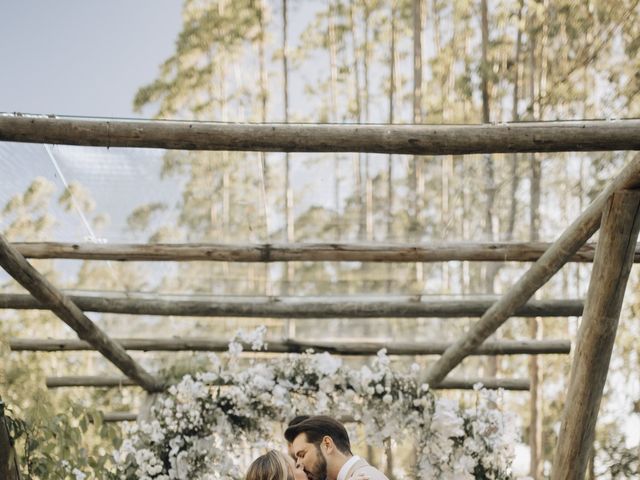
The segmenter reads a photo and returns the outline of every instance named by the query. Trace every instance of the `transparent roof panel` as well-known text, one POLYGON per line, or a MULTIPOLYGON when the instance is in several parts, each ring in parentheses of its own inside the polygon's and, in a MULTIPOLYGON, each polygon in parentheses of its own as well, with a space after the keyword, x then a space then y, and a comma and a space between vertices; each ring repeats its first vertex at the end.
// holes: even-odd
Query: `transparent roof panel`
MULTIPOLYGON (((168 151, 164 150, 41 145, 0 142, 0 181, 1 229, 10 240, 105 243, 210 243, 237 244, 309 242, 378 243, 528 241, 530 237, 531 155, 493 155, 494 184, 486 183, 486 157, 479 155, 435 157, 365 154, 289 154, 290 192, 286 192, 286 155, 281 153, 168 151), (488 191, 493 194, 491 229, 487 229, 488 191), (286 199, 294 209, 287 229, 286 199), (515 165, 517 183, 510 180, 515 165)), ((63 288, 83 292, 121 292, 172 295, 388 295, 462 296, 489 294, 483 279, 486 265, 477 262, 365 264, 358 262, 301 262, 268 264, 213 262, 113 262, 66 260, 40 260, 52 263, 63 288)), ((541 204, 559 206, 540 210, 540 240, 551 241, 567 227, 624 161, 625 153, 594 154, 541 154, 541 204)), ((505 290, 528 264, 508 263, 500 268, 495 293, 505 290)))

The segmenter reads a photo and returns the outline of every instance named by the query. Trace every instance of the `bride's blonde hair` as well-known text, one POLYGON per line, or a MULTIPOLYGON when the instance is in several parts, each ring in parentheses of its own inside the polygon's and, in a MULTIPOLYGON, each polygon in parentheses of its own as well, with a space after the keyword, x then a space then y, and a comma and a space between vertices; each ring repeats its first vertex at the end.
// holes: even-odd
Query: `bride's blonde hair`
POLYGON ((246 480, 293 480, 293 473, 284 454, 275 450, 271 450, 254 460, 249 469, 246 476, 246 480))

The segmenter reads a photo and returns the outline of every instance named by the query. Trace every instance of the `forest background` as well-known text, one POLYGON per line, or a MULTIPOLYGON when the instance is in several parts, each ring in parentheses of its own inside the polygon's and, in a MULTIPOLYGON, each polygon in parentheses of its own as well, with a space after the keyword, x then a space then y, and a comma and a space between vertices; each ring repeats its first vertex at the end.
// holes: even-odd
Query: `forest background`
MULTIPOLYGON (((185 1, 182 5, 174 42, 153 78, 141 78, 131 97, 136 116, 219 121, 343 123, 468 123, 638 117, 640 25, 638 1, 463 0, 185 1)), ((1 229, 12 240, 123 242, 405 242, 553 240, 597 193, 627 157, 627 153, 546 154, 422 157, 352 154, 276 154, 107 149, 1 143, 0 154, 4 176, 0 181, 1 229)), ((408 264, 310 263, 267 266, 217 263, 141 264, 34 260, 34 265, 67 291, 93 293, 111 291, 186 298, 236 295, 347 296, 367 299, 413 295, 425 298, 473 298, 504 293, 527 265, 456 262, 445 264, 408 264)), ((12 337, 73 336, 53 315, 41 312, 2 311, 0 319, 2 397, 13 417, 27 420, 34 433, 19 446, 25 466, 34 477, 47 478, 60 458, 98 478, 109 465, 109 442, 120 442, 119 426, 101 424, 99 412, 138 411, 143 397, 134 389, 45 391, 44 376, 55 374, 100 374, 114 371, 101 358, 89 353, 63 354, 9 353, 6 341, 12 337)), ((457 339, 473 319, 396 319, 313 321, 151 318, 93 314, 91 318, 114 337, 229 335, 237 329, 266 323, 273 337, 402 340, 457 339)), ((630 478, 638 472, 640 394, 639 361, 636 349, 638 271, 633 268, 597 433, 590 474, 594 478, 630 478)), ((505 393, 505 406, 521 415, 523 435, 520 459, 536 478, 544 478, 552 458, 570 363, 567 355, 538 358, 467 359, 456 374, 533 378, 533 393, 505 393)), ((497 332, 497 338, 575 338, 579 319, 532 319, 513 319, 497 332)), ((591 265, 569 264, 540 293, 540 298, 584 298, 591 265)), ((175 375, 202 366, 202 355, 136 354, 145 367, 175 375)), ((171 29, 150 15, 132 18, 141 45, 152 31, 171 29)), ((72 110, 42 111, 36 104, 30 112, 127 116, 130 112, 72 110)), ((127 52, 114 28, 112 58, 127 52)), ((109 85, 80 93, 108 99, 109 85)), ((384 452, 368 452, 378 464, 389 464, 384 452)), ((21 291, 5 275, 2 292, 21 291)), ((108 74, 93 74, 81 85, 95 85, 108 74)), ((90 31, 73 42, 91 45, 90 31)))

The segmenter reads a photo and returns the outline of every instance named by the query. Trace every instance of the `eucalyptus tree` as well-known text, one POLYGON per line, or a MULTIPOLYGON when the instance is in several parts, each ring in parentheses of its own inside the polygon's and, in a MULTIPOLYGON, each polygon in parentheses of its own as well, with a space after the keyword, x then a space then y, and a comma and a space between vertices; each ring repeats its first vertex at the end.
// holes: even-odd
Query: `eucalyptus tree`
MULTIPOLYGON (((161 65, 158 77, 151 83, 140 88, 135 97, 134 106, 138 109, 155 107, 157 118, 173 117, 221 121, 266 120, 269 96, 265 59, 269 38, 270 9, 265 2, 250 0, 232 1, 222 0, 215 2, 186 1, 183 8, 183 27, 176 42, 175 53, 161 65), (259 90, 252 87, 253 75, 245 73, 253 68, 255 62, 260 68, 259 90)), ((175 227, 161 225, 153 239, 160 240, 167 238, 194 241, 254 241, 259 238, 267 239, 267 184, 271 186, 275 178, 267 173, 266 157, 234 152, 166 152, 161 175, 175 177, 184 185, 175 227), (246 191, 263 191, 264 195, 248 197, 246 191), (245 168, 236 168, 239 163, 249 165, 245 168)), ((167 279, 164 288, 209 293, 239 292, 249 288, 242 278, 246 270, 233 265, 180 265, 178 278, 167 279), (227 277, 236 277, 239 281, 220 290, 219 278, 223 274, 227 277)), ((265 273, 259 282, 266 282, 265 273)), ((250 267, 256 279, 255 267, 250 267)))

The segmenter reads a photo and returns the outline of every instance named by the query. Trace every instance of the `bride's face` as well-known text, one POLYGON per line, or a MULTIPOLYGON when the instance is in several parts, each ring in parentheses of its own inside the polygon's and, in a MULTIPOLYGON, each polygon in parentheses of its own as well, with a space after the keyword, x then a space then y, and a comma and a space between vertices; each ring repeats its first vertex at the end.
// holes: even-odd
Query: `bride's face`
POLYGON ((287 462, 291 471, 294 480, 308 480, 308 478, 304 471, 301 467, 297 467, 295 462, 294 461, 291 457, 287 456, 287 462))

